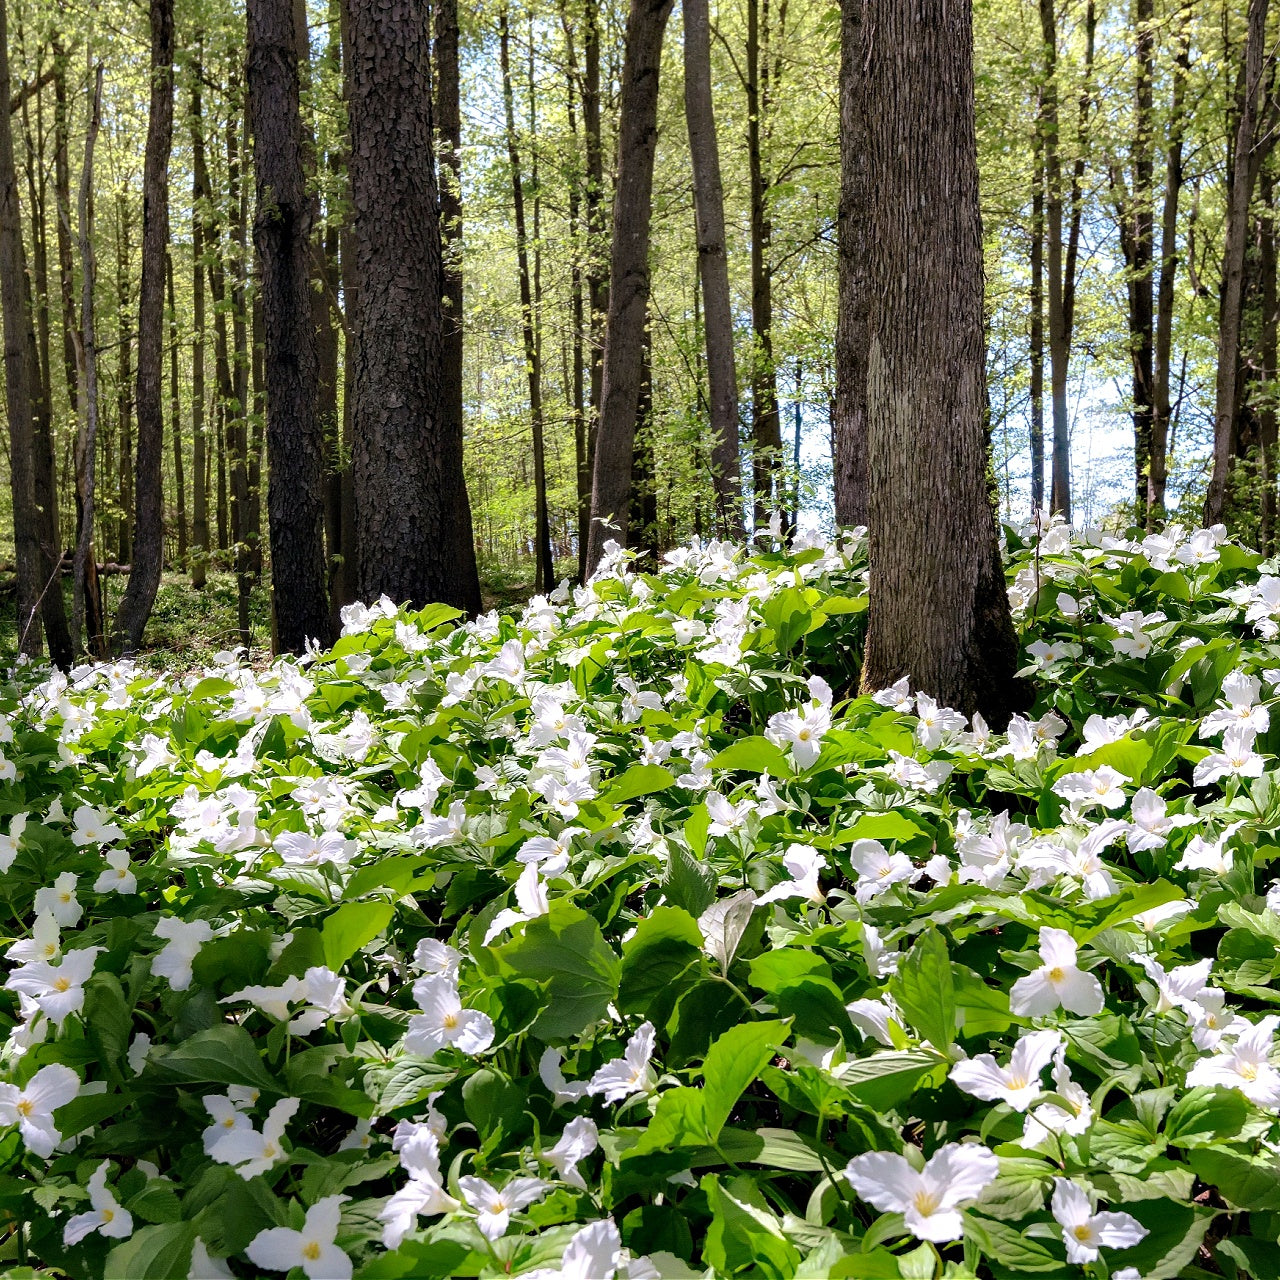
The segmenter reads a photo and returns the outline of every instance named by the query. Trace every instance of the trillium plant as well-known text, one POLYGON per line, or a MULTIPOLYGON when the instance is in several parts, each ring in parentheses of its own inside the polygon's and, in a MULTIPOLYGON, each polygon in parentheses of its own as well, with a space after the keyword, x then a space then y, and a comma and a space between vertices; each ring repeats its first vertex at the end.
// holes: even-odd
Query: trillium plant
POLYGON ((1023 647, 1027 703, 1006 727, 943 705, 905 677, 886 690, 859 690, 867 605, 865 539, 690 545, 649 564, 613 547, 593 580, 469 622, 441 605, 410 613, 385 600, 349 607, 335 648, 253 669, 234 652, 180 678, 122 663, 57 672, 22 664, 0 680, 0 888, 8 924, 0 958, 0 1276, 413 1280, 452 1277, 1086 1277, 1102 1280, 1280 1276, 1280 785, 1280 567, 1208 530, 1171 529, 1135 542, 1050 527, 1006 534, 1009 592, 1023 647))

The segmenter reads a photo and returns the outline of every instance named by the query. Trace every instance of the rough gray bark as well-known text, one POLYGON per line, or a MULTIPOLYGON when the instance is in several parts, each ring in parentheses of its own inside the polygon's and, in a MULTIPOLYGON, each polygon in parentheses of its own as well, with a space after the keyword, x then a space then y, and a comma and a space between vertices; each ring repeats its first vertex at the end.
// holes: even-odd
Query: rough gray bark
POLYGON ((861 98, 863 0, 842 0, 840 85, 841 181, 838 228, 839 300, 835 351, 836 381, 834 407, 833 472, 836 524, 843 527, 866 525, 869 511, 867 456, 866 390, 870 299, 866 281, 866 250, 863 240, 865 204, 866 129, 861 98))
POLYGON ((1030 262, 1031 269, 1029 345, 1030 367, 1030 435, 1032 512, 1040 512, 1044 505, 1044 475, 1045 453, 1044 418, 1044 383, 1045 361, 1044 332, 1044 289, 1045 189, 1044 148, 1041 114, 1043 97, 1038 101, 1033 149, 1033 188, 1030 262))
POLYGON ((724 199, 712 95, 709 0, 683 0, 684 34, 685 109, 692 164, 699 274, 703 301, 712 443, 711 467, 720 537, 741 537, 742 527, 737 375, 734 356, 732 310, 725 238, 724 199))
POLYGON ((983 315, 983 267, 974 115, 971 8, 968 0, 868 0, 866 11, 867 283, 878 305, 869 313, 868 424, 870 475, 870 608, 862 688, 875 691, 908 674, 914 687, 970 714, 976 709, 1003 726, 1012 708, 1017 655, 986 472, 987 404, 983 315))
POLYGON ((1228 483, 1235 448, 1236 408, 1239 399, 1240 353, 1243 313, 1246 240, 1249 228, 1249 206, 1259 167, 1257 128, 1263 84, 1263 70, 1268 0, 1250 0, 1244 64, 1243 87, 1225 220, 1225 234, 1220 301, 1213 466, 1205 500, 1204 517, 1206 526, 1222 521, 1226 510, 1228 483))
POLYGON ((162 362, 165 254, 169 236, 168 197, 168 168, 172 129, 173 0, 150 0, 151 86, 148 130, 144 162, 142 272, 139 300, 137 383, 137 451, 135 504, 135 529, 132 570, 116 619, 117 640, 127 654, 140 647, 160 582, 163 557, 162 481, 163 419, 162 362))
POLYGON ((471 546, 471 528, 460 531, 458 489, 464 486, 461 435, 445 416, 441 373, 443 329, 440 235, 433 151, 426 0, 346 0, 349 56, 345 70, 351 149, 349 165, 359 297, 354 326, 353 397, 354 470, 359 594, 369 599, 382 593, 417 606, 440 600, 475 614, 481 604, 474 561, 459 554, 462 538, 471 546))
MULTIPOLYGON (((0 307, 3 311, 5 387, 10 447, 10 477, 14 524, 19 651, 35 657, 42 652, 41 631, 34 623, 43 585, 42 558, 35 502, 33 459, 33 408, 28 380, 27 333, 29 321, 25 315, 23 250, 17 179, 11 125, 8 114, 0 112, 0 307)), ((11 97, 8 57, 7 14, 5 0, 0 0, 0 103, 11 97)))
POLYGON ((631 0, 626 35, 619 118, 618 164, 614 202, 608 315, 605 330, 600 417, 594 456, 591 523, 587 560, 588 573, 598 565, 607 540, 625 544, 632 487, 632 461, 641 389, 645 325, 649 291, 649 237, 652 209, 653 162, 657 135, 657 102, 662 39, 674 0, 631 0))
POLYGON ((94 154, 101 123, 103 68, 100 63, 95 69, 91 114, 86 136, 78 203, 78 245, 82 275, 80 320, 76 350, 79 420, 75 454, 77 530, 73 580, 73 642, 77 650, 87 627, 87 648, 94 656, 103 660, 109 656, 93 540, 96 494, 96 462, 98 415, 97 352, 94 292, 97 265, 94 250, 93 182, 94 154))
POLYGON ((193 302, 192 384, 193 490, 190 572, 193 589, 205 587, 210 540, 208 510, 208 474, 205 405, 205 217, 204 202, 209 198, 205 186, 200 56, 198 43, 191 81, 190 129, 193 155, 192 224, 193 254, 192 292, 193 302))
POLYGON ((268 503, 275 649, 302 654, 308 641, 331 642, 323 524, 323 436, 319 413, 319 368, 308 259, 313 205, 305 187, 299 76, 299 43, 293 0, 249 0, 247 82, 256 174, 256 213, 252 229, 260 271, 269 480, 268 503))
POLYGON ((185 566, 187 554, 187 517, 179 365, 179 331, 176 303, 172 255, 166 255, 166 281, 169 317, 170 403, 171 435, 173 454, 176 505, 175 510, 176 555, 180 566, 185 566))

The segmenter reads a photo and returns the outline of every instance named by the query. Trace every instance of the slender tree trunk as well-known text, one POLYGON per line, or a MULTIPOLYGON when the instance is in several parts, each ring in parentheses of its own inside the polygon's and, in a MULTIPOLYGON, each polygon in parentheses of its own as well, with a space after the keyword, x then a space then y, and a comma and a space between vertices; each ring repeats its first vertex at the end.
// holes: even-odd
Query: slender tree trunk
POLYGON ((206 326, 205 305, 205 231, 208 194, 203 134, 200 43, 197 39, 197 50, 192 73, 190 128, 193 158, 192 221, 193 255, 192 290, 193 308, 192 385, 193 488, 191 577, 192 587, 201 591, 205 586, 210 543, 208 513, 208 475, 206 430, 205 373, 206 326))
POLYGON ((129 209, 125 194, 117 195, 117 317, 119 356, 117 406, 119 460, 117 470, 119 517, 118 522, 117 555, 119 562, 126 563, 132 560, 134 503, 134 454, 133 433, 134 375, 132 362, 133 334, 131 319, 129 209))
POLYGON ((1030 264, 1031 268, 1029 353, 1030 359, 1030 435, 1032 511, 1037 514, 1043 510, 1045 493, 1044 376, 1045 371, 1044 318, 1045 165, 1044 160, 1043 94, 1042 90, 1038 98, 1033 150, 1033 185, 1030 264))
POLYGON ((78 414, 79 376, 76 349, 77 328, 72 240, 69 152, 69 127, 66 74, 67 54, 60 42, 55 40, 52 45, 54 57, 55 129, 55 193, 57 208, 57 234, 63 337, 63 362, 70 404, 73 416, 78 414))
MULTIPOLYGON (((246 289, 247 253, 247 209, 240 165, 240 132, 243 110, 234 108, 226 123, 225 142, 227 162, 230 251, 228 266, 232 347, 230 355, 232 402, 227 411, 226 433, 230 484, 231 522, 237 592, 237 619, 240 643, 247 647, 251 644, 250 600, 257 549, 249 462, 250 362, 246 289)), ((228 87, 228 96, 239 109, 240 83, 237 72, 228 87)))
POLYGON ((711 467, 720 536, 740 536, 742 527, 737 378, 734 357, 732 311, 726 246, 723 192, 712 95, 709 0, 683 0, 684 30, 685 106, 693 173, 699 276, 703 298, 712 444, 711 467))
MULTIPOLYGON (((571 371, 567 380, 570 390, 570 410, 573 420, 577 506, 576 534, 579 579, 583 578, 587 542, 589 533, 591 479, 586 406, 586 309, 583 268, 584 258, 581 191, 575 166, 568 188, 568 215, 570 239, 573 246, 570 273, 571 321, 571 371)), ((567 117, 576 153, 579 143, 575 85, 582 84, 573 41, 573 30, 562 4, 561 13, 565 34, 570 74, 566 77, 567 117)))
MULTIPOLYGON (((44 585, 43 557, 36 506, 33 455, 34 418, 27 352, 28 321, 23 283, 25 273, 17 174, 9 113, 0 110, 0 307, 3 311, 5 387, 10 447, 10 475, 16 560, 19 651, 35 658, 42 652, 41 634, 36 618, 44 585)), ((0 0, 0 103, 8 102, 11 95, 6 4, 0 0)))
MULTIPOLYGON (((584 0, 583 13, 584 40, 582 101, 586 167, 586 257, 587 299, 589 311, 588 342, 590 407, 586 425, 586 461, 589 489, 594 487, 595 452, 602 405, 604 333, 609 305, 609 254, 605 241, 605 185, 600 95, 600 42, 598 0, 584 0)), ((591 501, 589 496, 580 549, 580 577, 585 581, 589 568, 591 501)))
POLYGON ((1133 367, 1132 389, 1135 444, 1135 510, 1138 527, 1147 526, 1146 508, 1149 485, 1154 382, 1154 294, 1153 85, 1155 71, 1154 0, 1135 0, 1136 53, 1137 73, 1135 89, 1135 135, 1132 147, 1133 193, 1131 282, 1130 287, 1130 338, 1133 367))
POLYGON ((419 607, 437 599, 476 614, 481 603, 470 527, 457 529, 463 505, 457 492, 465 485, 460 431, 449 422, 442 398, 443 337, 441 247, 434 168, 426 0, 347 0, 350 52, 345 75, 350 127, 350 180, 360 294, 355 326, 354 394, 354 468, 359 592, 368 599, 384 593, 419 607))
POLYGON ((86 137, 78 204, 78 243, 82 275, 81 310, 77 359, 79 421, 75 456, 77 512, 77 532, 73 584, 73 640, 77 651, 87 626, 87 648, 94 657, 105 659, 109 652, 93 540, 95 508, 95 481, 98 414, 96 330, 94 300, 96 265, 94 249, 93 175, 95 146, 101 123, 103 68, 99 63, 94 72, 94 86, 90 119, 86 137))
POLYGON ((971 9, 968 0, 867 0, 868 23, 877 35, 866 56, 868 286, 878 305, 871 311, 868 374, 868 426, 871 485, 869 627, 861 688, 872 692, 910 674, 913 686, 968 714, 976 710, 1003 726, 1013 708, 1018 647, 1011 621, 991 496, 987 482, 987 405, 983 316, 983 268, 974 114, 971 9))
POLYGON ((748 103, 748 157, 750 190, 752 317, 754 348, 752 365, 754 518, 757 528, 766 525, 772 509, 781 508, 783 496, 777 486, 782 464, 782 442, 772 335, 773 318, 771 248, 772 242, 772 219, 769 207, 770 185, 765 174, 762 141, 765 119, 771 107, 767 67, 769 33, 766 22, 762 32, 760 0, 747 0, 746 90, 748 103), (762 53, 766 64, 762 71, 762 53))
POLYGON ((1156 298, 1150 465, 1146 508, 1149 531, 1164 527, 1170 426, 1170 377, 1174 304, 1174 285, 1178 264, 1178 213, 1183 177, 1183 138, 1185 126, 1185 97, 1190 68, 1190 3, 1184 3, 1179 11, 1179 40, 1174 63, 1164 192, 1161 217, 1160 272, 1156 298))
POLYGON ((187 555, 187 515, 179 369, 179 337, 172 256, 166 254, 166 269, 168 302, 170 321, 170 410, 176 496, 176 545, 179 564, 185 567, 187 555))
POLYGON ((620 102, 618 164, 614 202, 609 301, 605 335, 601 407, 593 470, 592 518, 587 561, 589 571, 598 566, 608 540, 625 544, 632 487, 632 462, 640 394, 649 285, 649 249, 654 155, 657 135, 657 105, 662 39, 673 0, 631 0, 627 28, 620 102))
POLYGON ((838 230, 839 300, 835 352, 836 378, 833 431, 833 475, 836 524, 845 527, 865 525, 869 517, 867 442, 867 367, 870 300, 867 287, 863 217, 866 201, 866 128, 862 95, 862 41, 864 0, 842 0, 840 81, 841 179, 838 230))
POLYGON ((508 159, 511 173, 525 364, 529 393, 533 454, 535 498, 535 590, 546 593, 556 584, 551 547, 547 495, 540 344, 537 329, 537 318, 530 265, 523 181, 514 112, 514 97, 510 63, 508 11, 504 5, 499 18, 499 41, 508 159))
POLYGON ((304 179, 299 70, 300 39, 293 0, 249 0, 247 81, 254 147, 257 207, 253 230, 260 272, 264 334, 272 585, 275 649, 302 654, 309 640, 329 644, 331 637, 323 529, 323 433, 319 413, 319 363, 310 285, 309 252, 313 207, 304 179))
MULTIPOLYGON (((1273 175, 1265 167, 1260 176, 1261 217, 1258 273, 1261 313, 1259 352, 1261 357, 1259 375, 1263 385, 1274 389, 1277 375, 1277 330, 1278 320, 1276 226, 1276 214, 1273 175)), ((1267 555, 1274 550, 1277 503, 1277 413, 1273 396, 1267 396, 1258 411, 1260 440, 1259 445, 1262 484, 1260 549, 1267 555)))
POLYGON ((1217 364, 1213 467, 1205 501, 1204 518, 1206 526, 1221 522, 1226 512, 1230 471, 1235 448, 1236 412, 1239 397, 1240 357, 1243 311, 1246 241, 1249 227, 1249 206, 1258 170, 1258 147, 1257 128, 1263 84, 1264 48, 1268 0, 1249 0, 1248 29, 1244 59, 1243 93, 1236 135, 1226 214, 1219 324, 1219 344, 1217 364))
MULTIPOLYGON (((219 394, 215 410, 216 486, 217 490, 216 521, 219 552, 227 553, 231 544, 230 509, 227 476, 227 452, 226 441, 227 407, 229 398, 219 394)), ((222 567, 226 567, 225 554, 221 559, 222 567)), ((223 346, 225 356, 225 340, 223 346)))
POLYGON ((116 628, 123 650, 129 654, 139 648, 160 582, 163 555, 162 470, 163 426, 162 356, 165 254, 169 236, 168 197, 168 168, 172 129, 173 0, 150 0, 151 58, 151 95, 143 183, 144 208, 141 285, 139 297, 137 401, 138 447, 135 510, 136 529, 132 571, 117 614, 116 628))

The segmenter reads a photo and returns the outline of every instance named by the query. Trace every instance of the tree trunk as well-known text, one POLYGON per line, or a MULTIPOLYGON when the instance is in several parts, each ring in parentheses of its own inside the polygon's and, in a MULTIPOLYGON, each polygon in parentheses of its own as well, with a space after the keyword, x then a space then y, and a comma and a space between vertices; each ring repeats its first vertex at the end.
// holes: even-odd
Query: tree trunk
POLYGON ((63 335, 63 362, 72 416, 78 415, 79 376, 76 349, 77 322, 76 317, 74 269, 72 250, 69 149, 69 129, 66 74, 67 53, 58 40, 52 42, 54 59, 55 129, 55 193, 57 208, 57 235, 63 335))
MULTIPOLYGON (((1260 379, 1264 386, 1273 389, 1277 375, 1277 327, 1278 321, 1276 227, 1275 197, 1272 174, 1265 168, 1260 175, 1261 217, 1258 273, 1261 313, 1259 352, 1260 356, 1260 379)), ((1265 396, 1259 409, 1259 448, 1262 484, 1260 550, 1270 555, 1274 549, 1277 502, 1276 466, 1277 456, 1277 414, 1273 396, 1265 396)))
POLYGON ((764 31, 761 22, 761 0, 747 0, 746 90, 748 105, 748 156, 750 192, 752 320, 754 343, 752 367, 754 520, 757 528, 767 524, 771 510, 781 509, 783 496, 778 486, 782 461, 782 444, 772 340, 773 307, 771 262, 772 220, 769 205, 769 184, 765 174, 762 142, 765 120, 771 107, 767 63, 769 33, 766 1, 764 31), (760 65, 764 52, 765 68, 760 65))
POLYGON ((1135 522, 1140 528, 1147 525, 1146 508, 1149 484, 1154 382, 1154 290, 1153 271, 1154 229, 1153 160, 1154 0, 1136 0, 1134 16, 1136 31, 1135 133, 1131 150, 1133 178, 1131 229, 1132 247, 1129 284, 1131 357, 1133 366, 1132 390, 1135 449, 1135 522))
POLYGON ((1156 299, 1155 336, 1154 347, 1151 446, 1146 507, 1148 530, 1154 530, 1164 526, 1170 426, 1170 379, 1174 301, 1174 285, 1178 264, 1177 230, 1180 195, 1183 182, 1183 137, 1185 126, 1185 96, 1190 67, 1190 4, 1184 3, 1179 12, 1179 42, 1173 70, 1172 100, 1170 109, 1165 185, 1161 218, 1160 271, 1156 299))
POLYGON ((1230 470, 1235 448, 1236 408, 1238 403, 1246 244, 1249 222, 1249 206, 1258 170, 1257 126, 1263 83, 1264 47, 1268 0, 1249 0, 1248 29, 1244 59, 1243 94, 1235 138, 1234 157, 1226 211, 1215 401, 1213 468, 1205 500, 1204 519, 1206 525, 1222 522, 1226 511, 1230 470))
POLYGON ((203 135, 200 44, 197 40, 197 51, 192 72, 190 128, 193 158, 192 221, 193 264, 192 281, 193 315, 192 382, 193 487, 191 580, 193 589, 201 590, 205 587, 210 542, 209 538, 205 384, 205 250, 206 205, 208 197, 203 135))
MULTIPOLYGON (((34 417, 29 372, 27 337, 30 320, 25 313, 23 246, 14 148, 9 114, 0 110, 0 307, 3 311, 5 387, 10 447, 10 472, 16 565, 19 651, 35 658, 42 652, 41 631, 35 623, 44 584, 43 557, 36 506, 33 455, 34 417)), ((0 104, 11 97, 6 3, 0 0, 0 104)))
POLYGON ((151 89, 148 130, 144 163, 142 273, 139 297, 137 398, 138 437, 135 512, 135 544, 128 584, 117 614, 116 629, 124 652, 133 653, 140 645, 160 582, 163 554, 162 475, 163 423, 162 357, 165 255, 169 237, 168 196, 168 168, 172 129, 173 0, 150 0, 151 62, 151 89))
POLYGON ((499 18, 499 43, 508 157, 512 186, 525 364, 529 393, 535 492, 535 591, 548 592, 555 586, 554 560, 552 556, 547 498, 540 342, 537 329, 538 319, 530 267, 523 182, 514 113, 514 98, 510 64, 508 11, 504 5, 499 18))
POLYGON ((598 0, 584 0, 583 13, 584 36, 582 102, 586 160, 586 258, 587 300, 589 311, 588 342, 590 411, 587 416, 585 443, 588 494, 580 547, 580 576, 584 581, 589 571, 588 555, 591 542, 591 491, 594 486, 595 453, 602 404, 604 333, 609 305, 609 255, 605 242, 605 183, 600 98, 600 41, 598 0))
POLYGON ((350 53, 345 76, 350 126, 350 183, 360 295, 355 325, 353 430, 359 592, 368 599, 384 593, 418 607, 440 600, 475 614, 481 605, 470 527, 458 528, 463 507, 458 492, 465 484, 460 430, 449 423, 443 402, 443 337, 441 247, 434 168, 426 0, 347 0, 350 53))
POLYGON ((869 623, 862 689, 876 691, 909 674, 913 686, 966 713, 976 710, 1003 726, 1014 706, 1017 655, 986 472, 987 403, 983 316, 983 265, 974 115, 971 8, 967 0, 867 0, 868 27, 877 33, 866 54, 867 197, 865 214, 868 286, 878 305, 871 310, 868 373, 868 430, 871 485, 869 623))
POLYGON ((179 565, 185 566, 187 554, 187 518, 179 368, 179 335, 175 295, 172 255, 166 254, 166 267, 170 339, 170 410, 176 497, 176 548, 179 565))
POLYGON ((249 0, 247 80, 254 147, 257 207, 253 229, 261 280, 269 480, 268 507, 270 531, 275 649, 301 654, 309 640, 329 644, 331 637, 323 529, 323 434, 319 414, 319 369, 308 260, 313 208, 304 179, 299 72, 299 45, 293 0, 249 0))
POLYGON ((134 500, 134 472, 133 413, 134 405, 133 336, 131 320, 129 209, 126 195, 122 192, 117 195, 117 319, 119 354, 117 401, 118 443, 118 464, 117 471, 119 516, 118 520, 117 557, 122 564, 132 560, 134 500))
POLYGON ((94 657, 105 660, 109 655, 101 594, 93 545, 97 427, 98 423, 97 356, 94 293, 96 270, 94 246, 93 181, 94 153, 101 122, 103 68, 100 63, 95 70, 91 114, 86 136, 78 204, 78 243, 82 274, 81 313, 77 354, 77 365, 79 421, 75 456, 76 470, 77 531, 73 583, 73 641, 77 651, 87 626, 87 648, 94 657))
POLYGON ((228 95, 234 105, 226 124, 225 143, 227 162, 230 250, 228 264, 232 346, 230 357, 232 403, 227 412, 226 433, 230 483, 231 523, 237 593, 237 620, 240 643, 246 647, 251 645, 250 600, 257 544, 249 470, 250 354, 247 328, 246 297, 247 247, 245 187, 241 180, 240 131, 242 116, 238 70, 228 86, 228 95))
POLYGON ((1045 165, 1044 160, 1043 89, 1038 98, 1033 149, 1033 187, 1030 264, 1031 268, 1029 353, 1030 359, 1030 437, 1032 513, 1040 513, 1044 507, 1045 440, 1044 431, 1044 375, 1045 369, 1044 324, 1045 165))
POLYGON ((866 249, 862 219, 866 201, 866 126, 862 102, 862 39, 864 0, 843 0, 841 7, 840 120, 841 185, 838 224, 839 305, 835 344, 836 378, 833 431, 833 475, 836 524, 843 527, 866 525, 869 515, 867 444, 867 366, 870 301, 866 281, 866 249))
POLYGON ((592 518, 587 561, 589 572, 599 564, 607 541, 615 539, 625 545, 632 484, 632 461, 641 387, 644 339, 649 291, 649 250, 654 156, 657 136, 657 107, 662 38, 674 0, 631 0, 626 36, 619 116, 618 165, 614 201, 609 300, 605 334, 600 415, 593 468, 592 518))
POLYGON ((723 192, 712 95, 709 0, 683 0, 684 32, 685 106, 693 173, 699 275, 703 300, 712 444, 711 467, 720 537, 742 536, 741 487, 738 440, 738 391, 734 357, 732 312, 725 233, 723 192))

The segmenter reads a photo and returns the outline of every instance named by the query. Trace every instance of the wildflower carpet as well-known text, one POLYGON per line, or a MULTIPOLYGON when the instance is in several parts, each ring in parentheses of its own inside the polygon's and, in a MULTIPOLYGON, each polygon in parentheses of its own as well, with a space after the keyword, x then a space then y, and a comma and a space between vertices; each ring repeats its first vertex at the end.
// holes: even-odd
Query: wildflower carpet
POLYGON ((0 1083, 0 1257, 9 1277, 472 1277, 1006 1277, 1037 1274, 1137 1280, 1280 1275, 1280 1074, 1273 1063, 1280 937, 1276 860, 1280 576, 1215 530, 1086 543, 1054 527, 1036 541, 1010 535, 1009 582, 1037 704, 999 735, 901 683, 868 697, 854 697, 866 605, 864 548, 856 538, 784 552, 694 545, 647 574, 616 552, 590 585, 464 625, 444 607, 403 614, 386 601, 349 609, 336 648, 254 672, 229 654, 187 679, 157 678, 123 663, 58 673, 20 667, 0 689, 0 887, 5 913, 0 1083))

